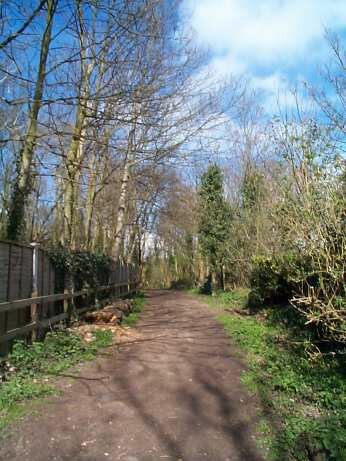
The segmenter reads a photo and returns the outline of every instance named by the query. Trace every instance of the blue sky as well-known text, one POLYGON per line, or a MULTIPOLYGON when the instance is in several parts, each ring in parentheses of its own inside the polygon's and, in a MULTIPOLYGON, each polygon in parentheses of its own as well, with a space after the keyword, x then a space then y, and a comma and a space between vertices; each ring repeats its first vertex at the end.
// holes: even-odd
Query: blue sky
POLYGON ((269 112, 274 111, 278 92, 288 105, 294 103, 289 90, 302 82, 318 83, 318 69, 330 59, 330 52, 324 37, 326 28, 346 39, 346 0, 183 0, 183 6, 189 16, 189 22, 194 31, 196 41, 204 47, 209 48, 211 55, 210 64, 215 74, 221 76, 245 74, 251 81, 253 86, 263 92, 265 106, 269 112))

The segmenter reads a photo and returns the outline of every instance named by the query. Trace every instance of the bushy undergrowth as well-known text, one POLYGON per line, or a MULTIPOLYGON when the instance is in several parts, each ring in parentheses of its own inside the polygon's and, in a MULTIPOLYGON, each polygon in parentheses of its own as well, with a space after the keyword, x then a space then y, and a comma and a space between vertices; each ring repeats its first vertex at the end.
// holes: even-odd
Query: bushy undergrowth
POLYGON ((286 303, 296 294, 300 287, 300 283, 304 279, 306 274, 312 271, 307 262, 300 258, 299 260, 292 255, 286 254, 275 257, 259 257, 253 258, 253 268, 251 274, 250 282, 251 292, 249 298, 249 307, 259 307, 270 304, 279 303, 286 303))
POLYGON ((262 308, 269 305, 280 304, 291 304, 296 314, 296 320, 300 327, 308 330, 314 334, 314 343, 336 350, 343 350, 346 346, 346 283, 345 274, 341 264, 338 269, 329 267, 328 271, 323 262, 318 262, 312 257, 296 253, 288 253, 273 257, 258 257, 254 259, 251 280, 251 291, 249 297, 249 308, 262 308))
POLYGON ((80 361, 93 359, 101 347, 106 347, 112 343, 112 331, 95 331, 95 340, 90 343, 84 342, 79 335, 65 330, 49 333, 46 337, 44 342, 38 342, 28 346, 22 341, 16 342, 11 353, 8 358, 8 368, 11 372, 5 377, 5 381, 0 384, 0 430, 22 411, 18 403, 23 401, 51 394, 56 391, 50 377, 57 375, 80 361))
MULTIPOLYGON (((318 361, 309 360, 305 350, 309 343, 309 338, 297 328, 295 322, 283 321, 290 316, 286 313, 278 315, 279 310, 272 307, 266 309, 264 316, 261 312, 258 316, 221 314, 217 318, 224 326, 227 332, 247 354, 249 367, 243 378, 246 385, 262 399, 265 416, 270 419, 264 420, 260 427, 266 431, 266 444, 270 447, 271 457, 277 461, 308 461, 315 459, 334 461, 346 461, 346 374, 344 365, 333 356, 320 356, 318 361)), ((244 306, 245 291, 235 291, 231 293, 208 298, 211 305, 231 308, 244 306)))

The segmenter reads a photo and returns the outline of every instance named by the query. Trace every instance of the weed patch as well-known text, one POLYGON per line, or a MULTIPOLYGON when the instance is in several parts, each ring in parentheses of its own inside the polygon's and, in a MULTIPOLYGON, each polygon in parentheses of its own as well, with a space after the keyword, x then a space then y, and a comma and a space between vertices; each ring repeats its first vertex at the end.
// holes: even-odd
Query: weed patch
POLYGON ((80 336, 65 330, 48 333, 45 341, 34 343, 29 346, 22 341, 16 341, 8 360, 12 371, 0 385, 0 430, 6 427, 8 423, 25 413, 24 402, 56 393, 52 377, 81 361, 95 358, 99 349, 112 344, 112 331, 95 331, 95 340, 90 343, 84 342, 80 336))
POLYGON ((128 316, 123 319, 122 324, 128 326, 133 326, 138 322, 140 314, 143 309, 145 305, 145 299, 143 294, 139 292, 133 299, 133 307, 132 311, 128 316))
POLYGON ((204 303, 205 303, 211 307, 224 309, 226 306, 228 309, 239 308, 246 308, 247 304, 249 290, 245 288, 232 291, 224 291, 215 292, 214 295, 209 295, 201 294, 199 288, 193 288, 186 291, 193 295, 198 295, 199 299, 202 299, 204 303))

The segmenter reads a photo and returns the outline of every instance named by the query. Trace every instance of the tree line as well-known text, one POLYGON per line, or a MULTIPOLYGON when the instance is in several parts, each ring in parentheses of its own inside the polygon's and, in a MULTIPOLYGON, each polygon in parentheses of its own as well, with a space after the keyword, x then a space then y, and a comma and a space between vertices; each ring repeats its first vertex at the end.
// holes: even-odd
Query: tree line
POLYGON ((163 194, 169 189, 175 164, 181 157, 182 149, 189 150, 195 140, 220 123, 227 104, 241 92, 241 84, 235 80, 219 83, 202 73, 206 57, 193 44, 178 16, 179 2, 167 2, 163 0, 63 0, 29 1, 22 4, 10 0, 1 4, 0 27, 1 78, 0 113, 2 123, 0 145, 1 175, 0 236, 11 240, 38 241, 50 246, 59 246, 72 251, 100 252, 129 261, 137 260, 144 251, 145 236, 153 224, 154 210, 161 207, 163 194), (225 103, 225 93, 229 101, 225 103))
POLYGON ((54 250, 103 255, 140 264, 148 285, 196 284, 209 291, 237 286, 251 286, 251 304, 289 301, 322 336, 343 344, 345 340, 345 130, 345 51, 341 40, 328 32, 327 37, 332 59, 323 68, 319 86, 306 83, 303 93, 292 93, 293 107, 279 106, 276 116, 268 116, 263 109, 260 95, 241 77, 217 82, 207 69, 208 54, 197 48, 179 12, 180 3, 161 0, 31 0, 22 4, 9 0, 1 4, 0 25, 0 118, 0 237, 28 242, 37 241, 54 250))
POLYGON ((277 116, 267 117, 262 114, 258 95, 238 113, 236 123, 224 137, 221 155, 206 166, 195 169, 196 183, 183 181, 169 198, 159 220, 156 244, 153 248, 147 268, 147 278, 157 284, 199 286, 204 293, 244 286, 250 288, 249 309, 255 309, 270 305, 291 305, 301 327, 311 332, 316 351, 331 346, 343 351, 346 341, 346 165, 344 150, 346 129, 345 106, 345 50, 340 39, 330 34, 327 37, 331 52, 329 63, 323 69, 320 86, 306 84, 303 93, 294 93, 294 107, 290 109, 282 107, 277 116), (181 209, 175 213, 177 201, 181 209))

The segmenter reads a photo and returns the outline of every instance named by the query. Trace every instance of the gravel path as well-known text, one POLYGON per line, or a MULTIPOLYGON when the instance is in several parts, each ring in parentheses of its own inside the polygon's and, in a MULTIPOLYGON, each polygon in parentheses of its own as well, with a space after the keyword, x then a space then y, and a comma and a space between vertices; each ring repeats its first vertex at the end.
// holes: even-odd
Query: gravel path
POLYGON ((96 360, 83 366, 78 379, 62 380, 64 391, 61 396, 50 399, 41 409, 39 415, 32 416, 17 424, 12 435, 1 441, 0 460, 23 461, 73 460, 80 461, 118 460, 123 461, 203 461, 264 461, 255 446, 254 426, 256 418, 257 401, 247 394, 240 382, 244 367, 235 348, 231 346, 221 326, 216 323, 213 312, 194 298, 185 293, 177 291, 151 291, 146 294, 149 299, 132 338, 120 345, 114 354, 96 360))

